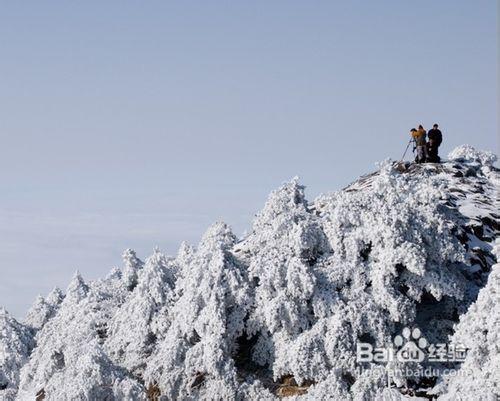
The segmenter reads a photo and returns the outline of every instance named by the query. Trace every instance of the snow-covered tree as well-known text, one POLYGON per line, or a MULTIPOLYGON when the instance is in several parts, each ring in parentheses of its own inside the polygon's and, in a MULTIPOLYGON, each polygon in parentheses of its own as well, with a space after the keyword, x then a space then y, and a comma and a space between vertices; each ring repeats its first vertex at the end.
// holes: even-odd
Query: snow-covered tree
POLYGON ((125 284, 128 290, 132 291, 136 286, 138 282, 138 276, 139 272, 143 267, 143 263, 136 255, 135 251, 131 249, 127 249, 123 252, 122 257, 124 264, 123 274, 122 275, 124 284, 125 284))
POLYGON ((172 322, 154 357, 148 363, 146 377, 149 382, 157 383, 162 393, 169 399, 234 399, 237 389, 237 374, 232 357, 237 350, 237 338, 243 334, 244 321, 249 305, 249 297, 246 273, 245 269, 229 251, 237 239, 223 222, 212 226, 205 234, 195 254, 182 272, 176 287, 178 298, 171 311, 173 318, 172 322))
POLYGON ((291 374, 298 380, 323 380, 330 376, 332 367, 342 368, 354 377, 356 341, 366 337, 380 346, 388 342, 396 324, 412 322, 416 316, 416 306, 425 291, 440 300, 444 295, 461 299, 466 283, 454 264, 463 261, 463 249, 452 233, 453 223, 440 207, 443 192, 438 183, 425 180, 415 183, 412 177, 402 175, 387 162, 369 187, 361 191, 342 191, 319 199, 310 210, 304 198, 302 188, 295 180, 272 194, 262 213, 256 219, 253 232, 238 249, 248 263, 251 276, 255 281, 255 305, 248 323, 248 335, 260 332, 253 356, 257 363, 270 363, 276 378, 291 374))
POLYGON ((62 291, 56 287, 47 297, 46 299, 39 295, 28 312, 24 322, 24 324, 31 328, 35 332, 41 329, 49 319, 53 317, 57 311, 64 297, 62 291))
POLYGON ((123 369, 113 364, 102 348, 102 343, 107 337, 107 323, 124 301, 127 292, 121 281, 120 276, 112 275, 105 279, 87 284, 77 272, 69 285, 64 298, 56 315, 46 323, 37 335, 37 345, 29 361, 22 370, 19 391, 19 399, 33 399, 36 394, 43 394, 48 400, 73 399, 118 399, 124 394, 143 394, 143 387, 123 369))
POLYGON ((309 328, 314 317, 310 302, 315 288, 317 277, 313 274, 312 267, 330 250, 325 236, 316 217, 308 211, 303 188, 295 179, 272 193, 262 212, 258 214, 253 226, 253 232, 235 249, 249 267, 249 277, 255 290, 255 304, 247 323, 247 333, 248 337, 257 336, 257 342, 254 348, 254 360, 261 365, 270 364, 280 350, 275 347, 279 337, 285 342, 309 328))
MULTIPOLYGON (((477 301, 470 307, 466 314, 462 315, 452 338, 452 345, 456 347, 465 347, 467 351, 465 359, 458 372, 445 376, 441 392, 447 391, 438 399, 443 401, 479 399, 486 400, 497 400, 500 396, 500 264, 495 264, 489 276, 487 285, 480 291, 477 301)), ((496 256, 500 258, 500 240, 497 238, 496 249, 496 256)))
POLYGON ((56 287, 47 295, 46 300, 46 302, 54 308, 59 306, 64 298, 64 293, 57 287, 56 287))
POLYGON ((176 267, 172 259, 168 258, 156 248, 153 255, 148 258, 144 267, 140 272, 137 283, 132 292, 124 303, 113 317, 110 325, 109 338, 105 345, 106 349, 113 360, 120 365, 137 375, 142 375, 147 359, 152 353, 157 340, 158 332, 155 326, 168 325, 166 316, 162 311, 171 304, 175 282, 176 267))
POLYGON ((29 328, 18 322, 4 308, 0 307, 0 399, 7 401, 14 400, 17 390, 19 382, 19 372, 23 365, 27 362, 30 353, 34 345, 33 336, 29 328))

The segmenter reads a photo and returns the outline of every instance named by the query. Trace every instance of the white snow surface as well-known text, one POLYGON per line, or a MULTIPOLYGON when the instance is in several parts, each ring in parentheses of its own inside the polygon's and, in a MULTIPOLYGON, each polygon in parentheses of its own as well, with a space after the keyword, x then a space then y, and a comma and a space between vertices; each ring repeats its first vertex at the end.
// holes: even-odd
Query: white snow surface
MULTIPOLYGON (((500 395, 500 266, 498 260, 498 194, 499 172, 494 165, 497 156, 465 145, 452 151, 444 163, 419 165, 382 162, 377 172, 363 177, 344 189, 307 202, 303 187, 295 178, 272 193, 247 236, 239 240, 225 223, 219 222, 209 228, 196 248, 184 243, 175 257, 166 256, 157 249, 143 263, 130 248, 123 253, 124 266, 101 280, 86 282, 77 272, 65 292, 56 289, 46 298, 38 297, 22 323, 0 308, 0 400, 164 400, 273 400, 285 395, 297 400, 413 400, 432 394, 441 400, 476 399, 478 394, 489 400, 500 395), (419 327, 428 341, 465 344, 469 350, 464 362, 455 366, 460 376, 441 375, 429 383, 402 376, 387 379, 388 369, 403 367, 401 362, 363 364, 356 361, 356 343, 368 342, 377 347, 393 347, 393 338, 405 327, 419 327)), ((425 361, 411 366, 425 367, 425 361)))

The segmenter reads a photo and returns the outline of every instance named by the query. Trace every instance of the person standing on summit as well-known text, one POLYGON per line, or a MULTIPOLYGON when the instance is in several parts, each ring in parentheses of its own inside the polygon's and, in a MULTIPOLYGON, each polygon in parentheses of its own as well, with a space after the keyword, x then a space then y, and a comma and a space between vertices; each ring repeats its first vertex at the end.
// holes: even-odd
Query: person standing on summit
POLYGON ((438 149, 442 141, 442 133, 438 128, 438 124, 434 124, 432 129, 428 133, 427 153, 428 155, 427 161, 435 163, 440 163, 440 158, 438 154, 438 149))
POLYGON ((417 163, 423 163, 426 161, 427 157, 426 134, 426 132, 422 125, 418 125, 418 130, 414 128, 411 131, 412 139, 413 137, 415 143, 415 147, 417 154, 415 161, 417 163))

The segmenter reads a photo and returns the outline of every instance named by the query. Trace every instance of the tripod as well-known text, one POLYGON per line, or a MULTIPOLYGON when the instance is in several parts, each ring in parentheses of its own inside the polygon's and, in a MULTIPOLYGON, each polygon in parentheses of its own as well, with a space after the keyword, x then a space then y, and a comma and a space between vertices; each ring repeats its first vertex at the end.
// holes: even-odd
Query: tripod
POLYGON ((406 154, 410 145, 413 140, 414 139, 410 139, 408 143, 401 159, 401 163, 403 161, 406 154))

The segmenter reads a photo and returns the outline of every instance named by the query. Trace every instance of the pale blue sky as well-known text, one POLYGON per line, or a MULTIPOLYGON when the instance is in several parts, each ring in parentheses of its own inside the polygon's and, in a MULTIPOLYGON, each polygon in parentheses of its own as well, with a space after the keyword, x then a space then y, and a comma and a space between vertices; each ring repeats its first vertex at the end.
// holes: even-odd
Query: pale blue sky
POLYGON ((21 317, 38 293, 45 294, 55 285, 65 287, 76 268, 88 279, 104 276, 113 265, 121 265, 121 250, 134 247, 143 259, 157 245, 167 253, 174 253, 183 239, 195 244, 209 223, 221 219, 233 226, 237 235, 249 228, 252 217, 263 205, 269 192, 295 175, 299 175, 311 200, 320 193, 339 189, 360 175, 374 170, 375 163, 387 157, 400 158, 407 141, 408 129, 421 122, 428 126, 438 121, 444 130, 443 154, 462 142, 495 151, 497 146, 497 7, 496 0, 346 1, 176 1, 3 2, 0 9, 0 304, 21 317))

